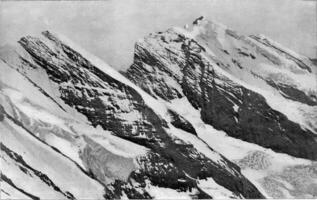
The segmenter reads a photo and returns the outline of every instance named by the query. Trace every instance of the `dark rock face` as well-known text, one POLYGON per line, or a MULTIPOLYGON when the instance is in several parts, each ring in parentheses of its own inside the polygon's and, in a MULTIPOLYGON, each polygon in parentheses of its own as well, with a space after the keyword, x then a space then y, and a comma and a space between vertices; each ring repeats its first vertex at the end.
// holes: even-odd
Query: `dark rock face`
POLYGON ((169 112, 172 118, 172 120, 171 122, 174 127, 175 125, 175 127, 183 130, 193 134, 197 136, 197 134, 195 128, 184 118, 174 111, 170 110, 169 111, 169 112))
POLYGON ((310 60, 312 61, 312 62, 316 67, 317 65, 317 59, 315 58, 310 60))
MULTIPOLYGON (((19 42, 24 49, 29 53, 36 64, 41 68, 45 70, 51 82, 57 85, 60 93, 60 98, 67 104, 86 116, 93 126, 101 126, 104 130, 108 130, 117 136, 148 148, 150 152, 145 156, 138 158, 138 164, 142 167, 133 170, 126 181, 118 180, 106 186, 106 198, 119 198, 123 192, 130 198, 149 198, 150 196, 145 190, 145 182, 149 180, 153 185, 170 188, 180 191, 196 191, 197 197, 211 198, 197 186, 197 179, 204 179, 211 177, 219 184, 231 191, 236 195, 248 198, 263 198, 262 194, 240 173, 240 169, 234 164, 222 157, 222 164, 210 159, 191 145, 181 141, 177 143, 166 131, 168 124, 162 119, 149 107, 145 104, 140 94, 132 88, 113 78, 93 65, 81 55, 48 32, 42 34, 58 49, 52 49, 39 39, 31 36, 22 38, 19 42), (139 185, 137 190, 133 184, 135 180, 139 185)), ((176 113, 171 111, 174 126, 196 135, 196 131, 190 123, 176 113)), ((163 90, 153 90, 155 94, 171 93, 160 97, 167 99, 174 97, 179 97, 183 95, 176 87, 167 91, 163 90)), ((143 55, 149 65, 164 65, 154 58, 143 55)), ((89 170, 95 178, 103 182, 102 177, 94 167, 89 170)), ((161 80, 160 84, 164 84, 161 80)))
POLYGON ((0 121, 4 121, 3 120, 5 116, 4 108, 0 105, 0 121))
POLYGON ((229 95, 222 92, 224 90, 217 90, 217 86, 212 88, 207 88, 208 101, 203 101, 201 115, 203 120, 207 123, 211 124, 218 129, 225 130, 229 135, 270 148, 278 152, 282 152, 299 157, 307 158, 316 160, 317 145, 314 139, 315 135, 308 131, 303 130, 299 125, 290 121, 282 114, 272 109, 266 104, 265 100, 262 96, 255 93, 244 88, 240 88, 241 93, 235 93, 237 99, 233 100, 229 95), (232 101, 236 103, 239 107, 238 113, 234 111, 232 101), (242 104, 237 103, 242 101, 242 104))
MULTIPOLYGON (((224 130, 228 135, 272 149, 278 152, 286 153, 298 157, 317 160, 317 144, 316 135, 309 130, 302 129, 300 125, 290 120, 283 114, 271 108, 262 95, 250 90, 242 85, 231 80, 222 72, 229 67, 215 56, 211 56, 207 53, 205 48, 198 43, 194 39, 188 38, 176 31, 170 30, 166 32, 149 36, 141 42, 136 44, 134 62, 130 68, 125 72, 127 77, 152 95, 169 101, 177 98, 186 97, 194 108, 201 110, 201 117, 203 121, 220 130, 224 130), (156 74, 160 74, 160 77, 166 77, 158 79, 156 74), (210 56, 209 61, 205 56, 210 56), (163 80, 174 80, 168 82, 163 80)), ((278 88, 291 98, 309 105, 315 105, 315 103, 303 93, 293 88, 283 88, 278 85, 278 88)), ((303 62, 291 56, 286 56, 297 64, 303 69, 310 71, 308 66, 303 62)), ((263 59, 274 59, 272 55, 267 52, 263 59)), ((252 55, 249 59, 255 59, 256 55, 252 55)), ((276 65, 280 62, 276 56, 276 65)), ((240 62, 238 68, 243 69, 240 62)))
POLYGON ((311 106, 316 106, 317 104, 316 99, 317 101, 317 96, 316 96, 313 94, 309 96, 307 95, 302 91, 298 89, 293 87, 289 87, 288 85, 281 84, 277 84, 270 80, 266 80, 267 83, 273 87, 277 88, 278 89, 284 94, 285 98, 292 99, 290 100, 301 102, 311 106))

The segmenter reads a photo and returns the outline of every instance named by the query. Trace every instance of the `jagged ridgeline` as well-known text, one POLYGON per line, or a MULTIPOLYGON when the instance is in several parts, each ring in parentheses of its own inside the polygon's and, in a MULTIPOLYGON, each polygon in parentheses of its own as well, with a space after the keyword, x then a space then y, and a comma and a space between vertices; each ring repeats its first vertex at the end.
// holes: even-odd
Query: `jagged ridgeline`
POLYGON ((263 36, 243 36, 219 24, 206 21, 201 17, 185 28, 173 28, 163 32, 153 33, 136 43, 134 61, 130 68, 122 75, 105 63, 74 44, 62 35, 46 31, 38 36, 28 36, 21 38, 15 46, 1 48, 0 110, 1 148, 1 197, 15 199, 109 199, 128 198, 133 199, 156 198, 256 198, 315 197, 316 166, 317 152, 316 135, 317 129, 316 68, 310 60, 291 51, 263 36), (300 176, 306 179, 302 187, 294 187, 303 180, 300 176), (296 181, 287 177, 297 177, 296 181))
POLYGON ((317 160, 316 125, 316 99, 316 69, 308 59, 303 59, 284 49, 263 36, 252 36, 248 37, 242 36, 220 25, 206 21, 202 21, 198 19, 194 22, 194 26, 191 30, 171 29, 166 32, 148 36, 143 41, 136 44, 134 64, 128 70, 126 75, 138 85, 154 97, 158 97, 168 101, 185 98, 190 102, 193 107, 200 110, 201 117, 204 122, 220 130, 224 130, 228 135, 272 149, 278 152, 288 153, 293 156, 317 160))

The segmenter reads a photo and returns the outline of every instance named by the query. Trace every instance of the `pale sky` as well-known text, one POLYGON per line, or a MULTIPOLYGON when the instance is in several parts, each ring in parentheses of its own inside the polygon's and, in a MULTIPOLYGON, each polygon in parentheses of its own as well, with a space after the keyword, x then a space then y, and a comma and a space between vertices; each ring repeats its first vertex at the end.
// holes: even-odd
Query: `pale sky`
POLYGON ((44 2, 32 1, 19 1, 11 2, 5 1, 0 3, 0 47, 8 42, 15 42, 22 36, 39 33, 44 30, 50 30, 64 34, 82 47, 101 58, 117 69, 125 69, 131 64, 133 56, 134 42, 152 32, 163 31, 174 26, 182 26, 191 22, 196 18, 203 15, 208 19, 217 21, 244 34, 254 34, 261 33, 271 38, 293 50, 309 57, 316 57, 317 32, 316 23, 316 1, 292 0, 108 0, 106 1, 75 1, 71 2, 63 1, 48 1, 44 2))

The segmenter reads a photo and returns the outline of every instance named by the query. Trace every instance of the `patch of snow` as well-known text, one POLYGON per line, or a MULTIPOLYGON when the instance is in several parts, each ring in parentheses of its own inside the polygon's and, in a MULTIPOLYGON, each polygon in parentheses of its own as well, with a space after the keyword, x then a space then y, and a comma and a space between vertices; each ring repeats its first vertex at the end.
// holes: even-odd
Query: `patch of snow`
MULTIPOLYGON (((1 139, 3 144, 20 155, 22 155, 24 160, 33 167, 45 174, 58 186, 71 193, 78 199, 86 199, 90 198, 99 199, 103 199, 104 190, 103 186, 83 173, 74 163, 65 157, 58 153, 48 146, 36 139, 23 129, 5 118, 0 124, 1 134, 1 139)), ((13 181, 18 182, 21 184, 26 184, 25 180, 21 180, 18 175, 13 181)), ((39 191, 38 188, 33 188, 34 191, 39 191)))
POLYGON ((10 185, 3 181, 1 181, 1 185, 0 194, 1 199, 24 199, 31 200, 31 198, 27 196, 10 185))
POLYGON ((207 157, 211 159, 212 161, 217 162, 225 167, 226 166, 224 162, 222 157, 216 152, 210 149, 211 148, 207 145, 205 143, 195 136, 185 131, 176 128, 171 125, 170 124, 169 129, 165 129, 171 136, 175 137, 175 136, 185 142, 193 145, 198 151, 202 153, 207 157))
POLYGON ((63 111, 54 103, 49 99, 40 93, 38 89, 36 88, 27 80, 20 74, 15 70, 11 68, 5 63, 1 60, 0 61, 0 67, 1 71, 0 78, 0 88, 9 88, 14 89, 18 91, 23 91, 23 93, 28 99, 32 99, 32 100, 35 104, 40 105, 43 107, 45 107, 55 114, 63 114, 63 111), (33 98, 36 97, 38 98, 33 98))
POLYGON ((71 132, 71 130, 65 125, 65 121, 48 112, 43 109, 39 108, 37 108, 28 101, 27 101, 22 93, 13 89, 5 88, 6 89, 2 89, 1 93, 10 98, 10 99, 15 106, 19 109, 25 114, 31 118, 41 121, 56 125, 66 130, 67 131, 71 132))
POLYGON ((306 72, 307 73, 295 73, 291 71, 281 67, 277 67, 269 64, 262 63, 258 65, 261 70, 260 73, 265 74, 268 78, 273 76, 274 75, 280 75, 275 80, 273 77, 273 80, 278 81, 282 84, 287 85, 293 85, 297 86, 300 90, 310 91, 317 91, 317 79, 315 74, 306 72))
POLYGON ((129 199, 125 192, 123 191, 122 190, 122 194, 120 198, 122 200, 129 200, 129 199))
POLYGON ((233 108, 235 112, 238 112, 239 108, 239 106, 235 104, 234 104, 233 108))
POLYGON ((211 178, 207 178, 206 180, 199 180, 198 183, 198 187, 200 188, 214 199, 223 199, 236 198, 240 198, 233 193, 227 189, 222 186, 218 184, 211 178))
MULTIPOLYGON (((55 191, 46 184, 34 174, 27 169, 25 167, 25 171, 27 171, 27 173, 23 172, 15 162, 5 154, 3 153, 1 160, 1 170, 18 188, 22 188, 25 191, 29 193, 44 199, 54 198, 55 199, 63 199, 65 198, 62 194, 55 191)), ((21 193, 14 192, 13 194, 21 195, 21 193)), ((4 182, 1 182, 1 190, 2 188, 2 183, 4 182)), ((13 197, 8 198, 13 200, 13 197)))
POLYGON ((45 141, 50 145, 56 148, 64 154, 70 158, 78 164, 84 169, 85 169, 84 165, 83 165, 82 161, 79 156, 79 148, 70 142, 55 135, 51 134, 47 134, 45 137, 45 141))
POLYGON ((192 199, 189 194, 190 193, 184 192, 179 192, 175 190, 169 188, 165 188, 151 185, 152 184, 147 184, 146 188, 145 188, 148 193, 155 199, 160 199, 164 200, 169 199, 192 199))
POLYGON ((279 43, 273 40, 262 34, 258 34, 255 36, 261 40, 261 41, 265 41, 269 44, 279 49, 296 58, 301 60, 306 59, 308 58, 295 52, 283 46, 279 43))
POLYGON ((129 157, 134 158, 138 156, 145 155, 146 155, 149 150, 146 148, 129 141, 125 140, 113 135, 110 131, 106 131, 99 126, 95 128, 86 125, 80 124, 71 124, 72 129, 81 135, 85 135, 92 139, 97 143, 101 145, 106 149, 114 154, 129 158, 129 157))

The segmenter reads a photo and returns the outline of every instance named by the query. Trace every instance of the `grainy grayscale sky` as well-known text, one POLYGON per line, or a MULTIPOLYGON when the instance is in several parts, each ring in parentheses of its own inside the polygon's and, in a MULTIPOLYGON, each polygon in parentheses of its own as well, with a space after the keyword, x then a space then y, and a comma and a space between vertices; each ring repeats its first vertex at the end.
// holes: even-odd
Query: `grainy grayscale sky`
POLYGON ((77 1, 69 2, 65 1, 47 2, 30 1, 0 2, 0 46, 7 42, 15 42, 23 35, 38 33, 47 29, 64 34, 89 51, 98 56, 117 69, 126 69, 132 61, 134 42, 151 32, 158 31, 163 31, 173 26, 182 26, 193 21, 197 17, 203 15, 210 19, 220 22, 244 34, 252 34, 261 33, 304 55, 311 57, 317 57, 316 52, 317 37, 316 32, 316 1, 306 0, 109 0, 105 1, 77 1))

